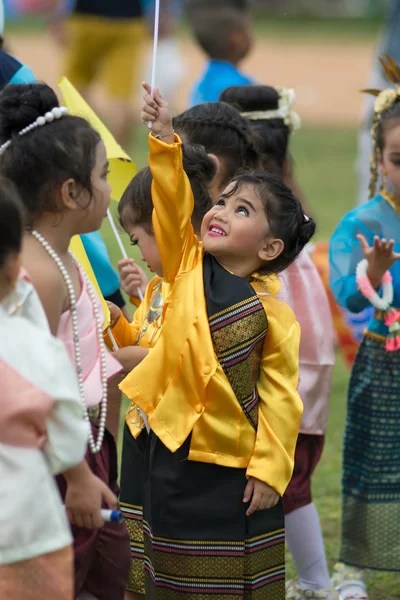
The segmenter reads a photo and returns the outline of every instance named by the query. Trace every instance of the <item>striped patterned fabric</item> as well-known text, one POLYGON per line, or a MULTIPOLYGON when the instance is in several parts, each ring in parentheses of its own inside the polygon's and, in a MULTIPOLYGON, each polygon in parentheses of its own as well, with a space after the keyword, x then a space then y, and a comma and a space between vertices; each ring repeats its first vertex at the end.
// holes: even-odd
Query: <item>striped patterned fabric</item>
POLYGON ((240 302, 212 316, 209 320, 212 339, 217 358, 224 371, 243 410, 252 426, 257 430, 258 418, 258 395, 256 384, 258 377, 264 339, 268 328, 267 317, 260 299, 255 295, 240 302))
POLYGON ((210 595, 216 600, 256 600, 260 599, 281 600, 283 595, 285 575, 284 552, 284 530, 281 529, 241 541, 220 542, 216 541, 175 540, 153 536, 149 524, 145 521, 144 526, 146 552, 145 567, 149 581, 148 597, 152 599, 177 600, 185 597, 191 600, 202 600, 210 595), (155 571, 152 558, 157 565, 157 571, 155 571))

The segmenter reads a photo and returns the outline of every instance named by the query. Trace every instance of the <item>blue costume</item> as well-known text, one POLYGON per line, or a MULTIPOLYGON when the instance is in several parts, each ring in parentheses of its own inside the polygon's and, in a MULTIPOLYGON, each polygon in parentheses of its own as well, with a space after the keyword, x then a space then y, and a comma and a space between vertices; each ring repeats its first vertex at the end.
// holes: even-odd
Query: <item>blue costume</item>
POLYGON ((201 77, 196 83, 192 89, 190 97, 190 107, 207 102, 214 102, 219 100, 220 93, 228 87, 233 86, 237 86, 250 84, 254 84, 255 80, 240 72, 238 68, 230 62, 212 59, 208 63, 201 77))
MULTIPOLYGON (((346 564, 361 568, 400 571, 400 351, 388 352, 385 347, 386 335, 388 331, 380 311, 375 312, 369 323, 354 363, 348 390, 348 404, 343 456, 342 537, 340 560, 346 564)), ((337 302, 351 312, 359 313, 371 304, 359 291, 356 282, 356 266, 364 257, 356 234, 363 234, 371 247, 374 235, 388 239, 395 239, 395 252, 400 252, 400 210, 379 195, 349 212, 337 226, 330 243, 330 285, 337 302)), ((390 270, 393 280, 394 296, 393 307, 400 308, 400 261, 396 261, 390 270)))

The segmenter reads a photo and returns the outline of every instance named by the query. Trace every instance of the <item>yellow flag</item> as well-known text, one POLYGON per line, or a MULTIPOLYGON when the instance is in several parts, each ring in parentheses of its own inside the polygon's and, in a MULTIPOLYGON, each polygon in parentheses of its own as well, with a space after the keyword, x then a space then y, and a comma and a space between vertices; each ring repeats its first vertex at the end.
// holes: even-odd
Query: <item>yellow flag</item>
POLYGON ((77 235, 72 238, 69 248, 79 262, 100 298, 104 315, 104 319, 103 330, 107 329, 110 323, 110 312, 101 292, 97 281, 80 237, 77 235))
MULTIPOLYGON (((112 188, 111 193, 112 199, 119 201, 124 191, 136 172, 135 165, 117 142, 111 133, 84 99, 66 77, 62 77, 58 82, 62 95, 64 104, 72 115, 84 117, 99 134, 105 146, 109 165, 109 169, 108 180, 112 188)), ((76 236, 72 239, 70 249, 76 257, 98 293, 101 299, 104 313, 104 330, 109 326, 110 320, 110 314, 106 303, 102 295, 96 278, 83 245, 79 236, 76 236)))
POLYGON ((70 114, 85 118, 90 124, 100 135, 105 145, 109 164, 109 171, 108 180, 112 188, 111 195, 113 200, 119 201, 124 191, 136 172, 134 163, 117 142, 111 133, 102 122, 92 109, 66 77, 62 77, 57 83, 61 91, 64 105, 69 109, 70 114))

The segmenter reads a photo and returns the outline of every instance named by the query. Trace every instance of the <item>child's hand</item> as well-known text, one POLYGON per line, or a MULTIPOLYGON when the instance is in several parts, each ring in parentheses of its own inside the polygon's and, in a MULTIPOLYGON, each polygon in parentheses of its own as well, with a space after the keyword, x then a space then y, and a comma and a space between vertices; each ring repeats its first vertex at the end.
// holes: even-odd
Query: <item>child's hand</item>
POLYGON ((110 327, 114 327, 121 315, 121 311, 119 307, 114 304, 114 303, 107 301, 106 303, 109 309, 110 313, 110 327))
POLYGON ((128 347, 121 348, 113 353, 113 356, 119 361, 122 366, 122 373, 127 374, 131 372, 148 354, 148 349, 138 346, 126 346, 128 347))
POLYGON ((154 135, 159 135, 167 137, 172 136, 173 127, 172 126, 172 117, 167 102, 160 95, 158 88, 154 89, 154 97, 151 96, 151 90, 150 85, 144 82, 142 85, 146 93, 143 98, 144 102, 141 113, 141 118, 144 123, 148 124, 148 122, 152 122, 152 131, 154 135))
POLYGON ((64 474, 67 481, 67 490, 65 500, 65 505, 70 522, 74 525, 91 529, 103 527, 104 523, 100 511, 104 504, 109 508, 115 510, 118 506, 117 498, 104 482, 92 473, 85 460, 77 467, 64 474))
POLYGON ((139 288, 144 296, 148 282, 148 278, 142 268, 137 265, 133 259, 127 258, 128 259, 123 259, 118 262, 118 268, 120 276, 120 283, 123 290, 131 297, 139 297, 138 290, 139 288))
POLYGON ((263 482, 253 477, 250 476, 244 493, 243 502, 247 504, 251 499, 251 503, 246 513, 248 517, 256 511, 267 509, 274 507, 278 502, 280 497, 278 493, 272 488, 263 482))
POLYGON ((392 238, 388 243, 385 238, 381 239, 375 235, 372 247, 369 246, 367 240, 363 235, 359 234, 357 238, 360 242, 364 256, 367 259, 368 263, 367 275, 370 280, 373 287, 375 288, 379 287, 382 278, 385 272, 393 265, 396 260, 400 259, 400 254, 393 251, 394 243, 392 238))

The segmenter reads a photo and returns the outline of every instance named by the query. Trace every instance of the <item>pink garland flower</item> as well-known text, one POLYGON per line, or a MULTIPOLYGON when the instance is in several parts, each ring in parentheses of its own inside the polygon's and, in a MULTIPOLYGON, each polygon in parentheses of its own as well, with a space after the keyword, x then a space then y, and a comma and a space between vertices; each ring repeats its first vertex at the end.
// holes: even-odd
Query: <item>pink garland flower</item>
POLYGON ((397 309, 392 308, 386 312, 385 319, 385 325, 389 326, 394 323, 400 320, 400 313, 397 309))
POLYGON ((395 338, 393 337, 387 337, 386 340, 386 344, 385 344, 387 352, 388 351, 394 351, 396 350, 395 345, 395 338))

